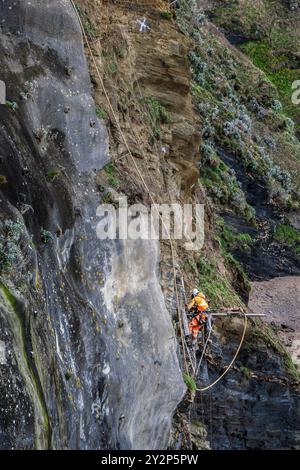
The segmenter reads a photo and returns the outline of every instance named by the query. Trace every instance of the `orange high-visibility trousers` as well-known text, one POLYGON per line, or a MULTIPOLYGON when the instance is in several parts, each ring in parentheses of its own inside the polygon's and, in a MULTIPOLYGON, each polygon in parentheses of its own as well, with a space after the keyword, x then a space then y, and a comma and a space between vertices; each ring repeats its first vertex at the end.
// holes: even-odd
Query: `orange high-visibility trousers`
POLYGON ((199 314, 192 318, 189 324, 189 328, 190 332, 193 337, 193 339, 197 339, 199 332, 203 329, 203 325, 198 323, 201 319, 201 315, 199 314))

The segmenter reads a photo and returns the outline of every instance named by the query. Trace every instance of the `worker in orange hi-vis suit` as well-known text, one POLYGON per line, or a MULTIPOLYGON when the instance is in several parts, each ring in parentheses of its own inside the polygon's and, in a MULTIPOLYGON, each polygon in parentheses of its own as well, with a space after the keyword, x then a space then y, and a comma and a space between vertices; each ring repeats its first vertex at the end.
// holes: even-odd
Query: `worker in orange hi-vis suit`
POLYGON ((189 329, 192 336, 192 344, 194 345, 196 344, 199 332, 204 328, 208 318, 206 311, 208 308, 208 304, 206 298, 204 294, 198 291, 198 289, 194 289, 192 294, 193 298, 192 299, 187 306, 187 308, 190 312, 193 308, 195 310, 195 314, 192 318, 189 324, 189 329))

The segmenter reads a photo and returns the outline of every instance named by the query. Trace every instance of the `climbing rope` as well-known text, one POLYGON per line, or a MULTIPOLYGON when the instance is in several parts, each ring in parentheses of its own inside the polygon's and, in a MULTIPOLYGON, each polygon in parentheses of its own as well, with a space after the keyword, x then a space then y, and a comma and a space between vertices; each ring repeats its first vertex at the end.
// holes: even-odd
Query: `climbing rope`
POLYGON ((208 343, 212 332, 213 327, 211 327, 205 343, 203 346, 202 352, 197 368, 196 367, 195 377, 197 376, 203 359, 208 343))
MULTIPOLYGON (((112 105, 109 97, 97 63, 88 38, 86 33, 79 13, 75 5, 73 0, 69 0, 72 6, 78 19, 83 36, 93 63, 102 88, 104 94, 111 112, 128 153, 129 156, 138 175, 152 202, 166 232, 169 240, 173 267, 174 287, 176 298, 180 332, 185 366, 186 371, 188 372, 187 356, 188 348, 184 337, 183 328, 183 323, 180 310, 179 296, 176 278, 177 280, 177 272, 175 262, 175 253, 173 243, 169 232, 158 209, 148 186, 133 156, 126 138, 123 132, 116 114, 112 105)), ((231 362, 218 379, 208 386, 201 389, 197 388, 196 391, 204 392, 204 391, 208 390, 218 383, 229 371, 233 365, 240 351, 245 337, 247 326, 247 318, 245 314, 244 331, 239 346, 231 362)))
POLYGON ((174 248, 170 234, 156 205, 151 193, 143 176, 133 156, 126 138, 123 132, 116 114, 112 105, 109 97, 97 63, 86 33, 79 13, 75 5, 73 0, 70 0, 72 6, 75 12, 79 22, 82 33, 92 60, 104 94, 111 112, 128 153, 128 155, 131 159, 135 169, 155 208, 167 234, 170 244, 172 261, 173 267, 174 285, 177 304, 177 310, 178 314, 181 339, 183 347, 183 354, 186 371, 188 372, 187 355, 186 357, 187 346, 184 338, 181 314, 179 307, 179 297, 176 279, 176 275, 177 273, 175 263, 175 255, 174 248))
POLYGON ((248 323, 246 314, 243 311, 244 317, 244 327, 242 336, 239 345, 235 354, 232 360, 221 375, 212 383, 209 385, 203 388, 197 388, 196 391, 203 392, 204 392, 210 389, 218 383, 229 371, 232 367, 240 351, 244 341, 248 323))

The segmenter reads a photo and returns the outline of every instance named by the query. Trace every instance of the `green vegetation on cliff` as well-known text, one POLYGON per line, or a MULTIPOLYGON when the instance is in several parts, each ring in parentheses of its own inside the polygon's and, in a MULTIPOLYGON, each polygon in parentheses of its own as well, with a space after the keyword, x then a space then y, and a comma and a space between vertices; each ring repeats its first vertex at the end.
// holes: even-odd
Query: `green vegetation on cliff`
POLYGON ((286 114, 295 119, 298 130, 300 125, 300 108, 292 104, 291 98, 292 92, 292 83, 300 78, 300 66, 298 53, 300 45, 300 9, 293 7, 293 2, 286 1, 254 0, 250 1, 238 0, 224 0, 221 6, 215 1, 212 11, 213 22, 224 28, 228 36, 241 42, 241 49, 248 55, 255 65, 261 69, 272 83, 276 86, 286 114))

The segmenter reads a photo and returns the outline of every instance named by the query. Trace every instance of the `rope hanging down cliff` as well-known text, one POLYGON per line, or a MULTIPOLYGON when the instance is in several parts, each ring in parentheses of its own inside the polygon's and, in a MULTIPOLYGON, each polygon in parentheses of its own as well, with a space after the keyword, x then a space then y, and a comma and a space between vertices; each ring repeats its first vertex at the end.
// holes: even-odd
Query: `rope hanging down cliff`
MULTIPOLYGON (((232 367, 240 351, 244 341, 248 322, 246 314, 243 311, 244 317, 244 325, 243 332, 239 345, 235 354, 232 360, 221 375, 212 383, 209 385, 203 388, 197 388, 196 391, 203 392, 204 392, 210 389, 220 381, 229 371, 232 367)), ((202 356, 200 360, 202 361, 206 347, 207 344, 206 344, 202 354, 202 356)), ((201 363, 200 361, 196 373, 196 375, 200 367, 201 363)))
POLYGON ((182 322, 181 313, 179 309, 179 297, 176 280, 176 273, 175 258, 174 249, 171 237, 167 227, 165 225, 163 219, 156 206, 155 202, 147 185, 139 169, 133 156, 126 138, 122 130, 115 112, 114 110, 107 92, 101 75, 94 55, 92 50, 87 36, 81 19, 73 0, 70 0, 72 6, 75 12, 79 22, 82 32, 84 38, 95 68, 102 88, 110 110, 114 119, 116 124, 133 164, 136 171, 154 206, 158 213, 160 219, 168 236, 170 243, 173 268, 174 281, 175 291, 177 303, 177 307, 179 322, 180 331, 183 348, 184 361, 185 365, 186 371, 188 371, 188 367, 186 355, 186 350, 187 346, 184 339, 183 329, 182 322))
MULTIPOLYGON (((174 286, 177 304, 177 309, 183 352, 185 368, 188 373, 187 355, 188 349, 184 336, 183 329, 183 321, 181 315, 178 289, 176 280, 177 278, 177 273, 175 261, 175 255, 173 243, 168 229, 165 225, 162 217, 157 208, 154 200, 143 176, 133 156, 126 138, 124 134, 112 105, 106 89, 88 38, 85 31, 81 18, 75 5, 73 0, 69 0, 75 12, 79 22, 81 30, 98 77, 110 110, 114 119, 130 158, 137 173, 139 178, 148 194, 150 199, 158 213, 158 215, 167 233, 170 245, 173 268, 174 286)), ((244 329, 242 337, 238 348, 232 360, 225 370, 218 379, 208 386, 202 389, 196 388, 197 391, 203 392, 211 388, 221 380, 229 371, 233 365, 240 351, 244 340, 247 327, 247 318, 245 313, 244 329)), ((201 362, 205 352, 206 346, 205 345, 201 358, 201 362)), ((201 363, 200 361, 198 368, 200 367, 201 363)))

